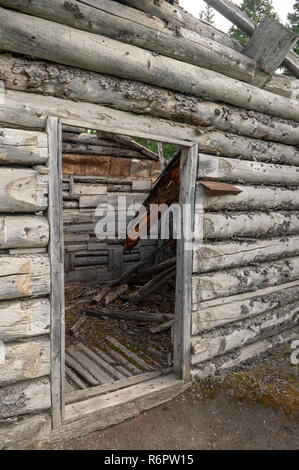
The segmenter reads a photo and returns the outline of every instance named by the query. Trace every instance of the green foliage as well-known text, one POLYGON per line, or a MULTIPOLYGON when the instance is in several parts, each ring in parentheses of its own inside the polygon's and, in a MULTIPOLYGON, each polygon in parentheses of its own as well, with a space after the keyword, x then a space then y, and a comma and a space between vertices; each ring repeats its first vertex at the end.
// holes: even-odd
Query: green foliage
POLYGON ((206 5, 205 9, 200 12, 199 16, 200 20, 204 21, 212 25, 214 25, 214 15, 212 7, 211 7, 208 5, 206 5))
MULTIPOLYGON (((299 3, 297 0, 293 7, 293 12, 288 14, 287 18, 288 22, 289 23, 287 23, 291 30, 295 32, 298 36, 299 34, 299 3)), ((298 40, 294 48, 294 50, 298 55, 299 53, 299 40, 298 40)))
MULTIPOLYGON (((279 20, 279 16, 275 11, 271 0, 243 0, 240 9, 245 12, 248 17, 252 18, 255 23, 260 23, 261 20, 266 16, 274 19, 279 20)), ((232 26, 229 31, 230 36, 246 45, 248 44, 250 38, 238 28, 234 26, 232 26)))
MULTIPOLYGON (((157 142, 141 138, 134 138, 133 140, 147 148, 157 154, 158 154, 158 146, 157 142)), ((166 160, 170 160, 170 159, 176 151, 178 147, 177 145, 171 144, 163 143, 163 151, 164 157, 166 160)))

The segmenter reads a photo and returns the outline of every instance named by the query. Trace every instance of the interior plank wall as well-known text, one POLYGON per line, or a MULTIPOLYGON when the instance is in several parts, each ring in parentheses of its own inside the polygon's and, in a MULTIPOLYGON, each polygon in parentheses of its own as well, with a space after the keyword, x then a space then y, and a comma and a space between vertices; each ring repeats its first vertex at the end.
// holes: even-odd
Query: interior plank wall
MULTIPOLYGON (((198 218, 197 245, 193 259, 192 296, 192 376, 201 378, 239 363, 269 349, 273 345, 296 338, 299 309, 299 201, 299 182, 298 167, 288 165, 281 154, 280 159, 270 152, 265 163, 263 154, 258 154, 254 160, 243 150, 238 157, 232 158, 232 151, 224 147, 219 147, 217 156, 199 153, 198 179, 196 193, 198 218), (233 185, 241 191, 234 195, 222 192, 221 183, 233 185), (207 189, 206 181, 217 183, 213 191, 207 189), (199 224, 204 228, 201 232, 199 224)), ((234 136, 235 141, 241 143, 242 137, 234 136)))
POLYGON ((9 441, 11 421, 17 422, 29 436, 34 429, 37 434, 42 427, 49 429, 49 414, 45 413, 51 406, 50 383, 50 299, 50 262, 47 250, 49 239, 49 225, 46 213, 48 205, 48 138, 46 132, 30 131, 0 127, 0 211, 0 289, 0 344, 1 350, 0 381, 0 448, 3 444, 3 432, 9 441), (29 419, 31 425, 25 426, 29 419))
MULTIPOLYGON (((124 252, 122 242, 126 237, 126 224, 118 227, 119 218, 125 215, 132 205, 142 204, 148 195, 154 182, 160 173, 160 164, 158 160, 158 155, 134 141, 130 138, 103 132, 92 134, 86 133, 84 128, 63 126, 63 205, 65 278, 66 282, 108 281, 118 277, 153 252, 157 244, 157 240, 143 240, 136 248, 129 252, 124 252), (110 222, 110 228, 105 237, 98 237, 96 233, 97 224, 104 216, 110 222), (117 213, 119 203, 121 213, 117 213), (101 212, 96 208, 102 208, 101 212)), ((134 218, 132 214, 126 218, 127 222, 134 218)))

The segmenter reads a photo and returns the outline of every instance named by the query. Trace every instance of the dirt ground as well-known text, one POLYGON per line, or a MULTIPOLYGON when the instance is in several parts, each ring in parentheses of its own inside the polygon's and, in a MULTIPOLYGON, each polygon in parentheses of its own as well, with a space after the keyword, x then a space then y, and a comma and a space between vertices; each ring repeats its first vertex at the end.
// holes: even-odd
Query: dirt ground
POLYGON ((254 449, 284 449, 293 450, 298 448, 299 397, 298 367, 290 364, 291 349, 289 344, 285 344, 256 359, 252 360, 233 370, 195 384, 186 392, 167 404, 148 411, 135 418, 101 431, 92 433, 84 437, 43 446, 38 449, 59 450, 179 450, 254 449))

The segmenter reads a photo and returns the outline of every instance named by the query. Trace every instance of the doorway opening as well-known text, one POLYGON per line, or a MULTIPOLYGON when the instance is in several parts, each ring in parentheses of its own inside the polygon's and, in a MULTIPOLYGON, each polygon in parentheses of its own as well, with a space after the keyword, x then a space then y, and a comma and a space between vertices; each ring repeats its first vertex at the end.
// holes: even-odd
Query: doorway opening
POLYGON ((171 372, 173 365, 174 332, 176 294, 176 258, 177 242, 173 236, 173 212, 165 218, 169 231, 165 233, 162 226, 163 214, 158 210, 152 212, 152 205, 168 207, 179 202, 180 182, 180 160, 182 148, 175 144, 163 144, 145 139, 134 138, 102 131, 63 125, 62 130, 62 177, 65 290, 65 359, 64 402, 68 404, 128 387, 171 372), (139 213, 138 223, 128 227, 139 213), (143 205, 143 216, 137 207, 143 205), (138 230, 139 236, 132 236, 138 230))

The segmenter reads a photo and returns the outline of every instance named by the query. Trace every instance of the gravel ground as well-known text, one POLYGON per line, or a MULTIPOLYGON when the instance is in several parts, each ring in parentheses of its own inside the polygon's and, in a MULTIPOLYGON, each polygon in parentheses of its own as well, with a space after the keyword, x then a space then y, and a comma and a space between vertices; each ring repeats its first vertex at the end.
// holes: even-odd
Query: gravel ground
POLYGON ((298 367, 290 364, 291 349, 289 344, 285 344, 231 371, 195 384, 188 391, 166 404, 148 411, 133 419, 84 437, 43 446, 36 448, 55 450, 65 449, 70 450, 145 450, 246 449, 298 449, 298 441, 299 402, 298 395, 298 367))

